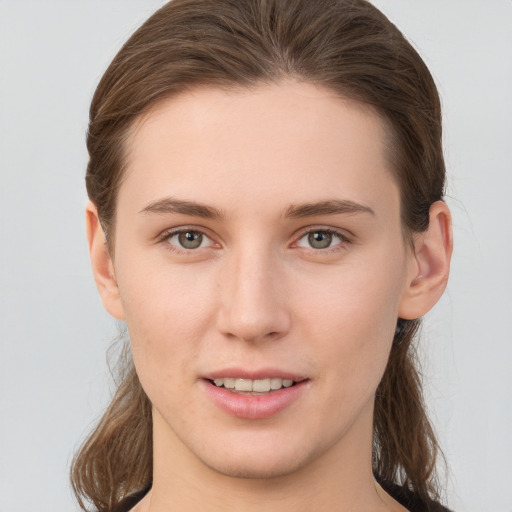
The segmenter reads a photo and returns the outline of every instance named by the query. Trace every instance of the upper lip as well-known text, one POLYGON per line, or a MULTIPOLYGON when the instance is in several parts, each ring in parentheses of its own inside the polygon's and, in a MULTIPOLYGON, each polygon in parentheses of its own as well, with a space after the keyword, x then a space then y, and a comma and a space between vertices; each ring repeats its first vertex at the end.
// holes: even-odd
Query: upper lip
POLYGON ((212 380, 220 378, 237 378, 255 380, 270 378, 274 378, 289 379, 298 382, 305 380, 307 378, 297 373, 281 369, 275 368, 246 369, 231 367, 213 371, 203 375, 204 379, 212 380))

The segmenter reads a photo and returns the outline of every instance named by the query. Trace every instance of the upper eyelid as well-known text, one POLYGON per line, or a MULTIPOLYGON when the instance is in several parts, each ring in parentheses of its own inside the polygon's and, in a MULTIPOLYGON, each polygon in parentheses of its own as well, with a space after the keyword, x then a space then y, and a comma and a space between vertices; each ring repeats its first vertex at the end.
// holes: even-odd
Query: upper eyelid
POLYGON ((191 257, 195 254, 199 254, 204 250, 212 249, 212 248, 216 249, 215 245, 219 246, 219 243, 210 235, 202 229, 184 226, 184 227, 171 228, 163 231, 156 239, 157 244, 161 244, 163 243, 167 245, 166 249, 183 256, 189 256, 191 257), (174 243, 169 242, 171 238, 185 232, 193 232, 198 233, 207 238, 211 242, 205 247, 199 247, 191 249, 186 248, 174 243))
POLYGON ((189 231, 192 232, 196 232, 201 234, 207 237, 212 240, 214 238, 210 233, 210 231, 202 227, 190 226, 184 225, 186 226, 181 226, 173 228, 169 228, 161 232, 157 237, 158 240, 163 240, 177 234, 189 231))
MULTIPOLYGON (((312 232, 328 232, 337 235, 344 241, 353 242, 355 237, 351 232, 345 229, 337 228, 332 226, 318 225, 314 225, 312 226, 308 226, 295 231, 291 236, 292 240, 292 244, 297 242, 306 235, 312 232)), ((200 233, 210 239, 212 242, 221 243, 217 241, 222 239, 217 235, 212 235, 209 229, 200 226, 186 225, 166 229, 156 238, 159 242, 167 239, 174 235, 184 232, 189 231, 200 233)))
POLYGON ((332 228, 313 228, 302 232, 300 236, 296 237, 291 247, 296 250, 302 250, 305 254, 314 255, 314 257, 321 258, 337 254, 338 255, 343 254, 349 247, 353 245, 355 241, 352 235, 347 235, 345 230, 343 230, 332 228), (317 248, 299 245, 299 243, 306 235, 317 232, 327 232, 339 237, 339 242, 324 248, 317 248))
POLYGON ((308 226, 307 228, 303 228, 297 232, 295 236, 295 240, 298 240, 302 238, 306 235, 313 232, 326 232, 334 234, 340 236, 343 240, 352 241, 355 237, 351 232, 345 229, 337 228, 329 226, 308 226))

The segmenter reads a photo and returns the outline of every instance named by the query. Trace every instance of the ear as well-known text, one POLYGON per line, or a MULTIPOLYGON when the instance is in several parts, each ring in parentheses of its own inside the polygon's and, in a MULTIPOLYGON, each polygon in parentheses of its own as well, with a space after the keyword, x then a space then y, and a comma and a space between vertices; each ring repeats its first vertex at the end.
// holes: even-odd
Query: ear
POLYGON ((104 232, 100 223, 96 207, 90 200, 86 207, 86 229, 90 256, 93 274, 96 282, 97 288, 101 297, 104 308, 116 319, 124 321, 125 317, 123 308, 115 275, 113 262, 108 249, 104 232))
POLYGON ((408 319, 416 319, 426 314, 437 302, 445 290, 448 278, 453 245, 451 214, 446 204, 442 201, 437 201, 431 206, 429 216, 429 227, 425 232, 414 235, 414 247, 410 256, 411 260, 410 270, 398 312, 399 318, 408 319))

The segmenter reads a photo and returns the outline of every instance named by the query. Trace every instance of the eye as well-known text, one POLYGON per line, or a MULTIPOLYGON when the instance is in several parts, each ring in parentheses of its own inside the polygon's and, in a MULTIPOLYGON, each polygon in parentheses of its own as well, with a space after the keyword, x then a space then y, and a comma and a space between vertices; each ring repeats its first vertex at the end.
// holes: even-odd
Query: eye
POLYGON ((208 246, 213 243, 211 239, 202 232, 195 230, 181 230, 172 232, 166 235, 165 239, 167 243, 177 249, 193 250, 208 246))
POLYGON ((297 245, 301 247, 311 248, 317 250, 327 249, 348 241, 346 237, 334 231, 325 229, 324 230, 316 229, 318 230, 313 230, 306 233, 298 240, 297 245))

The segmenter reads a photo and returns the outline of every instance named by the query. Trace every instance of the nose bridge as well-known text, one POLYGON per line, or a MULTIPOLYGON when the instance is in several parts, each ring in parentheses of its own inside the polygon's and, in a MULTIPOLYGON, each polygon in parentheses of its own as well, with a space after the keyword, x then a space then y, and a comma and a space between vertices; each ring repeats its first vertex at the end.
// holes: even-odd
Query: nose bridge
POLYGON ((249 341, 266 338, 279 338, 289 329, 289 318, 279 281, 282 276, 281 262, 271 249, 263 245, 253 243, 240 248, 232 253, 226 262, 221 283, 222 297, 219 315, 219 321, 218 328, 223 334, 249 341))

